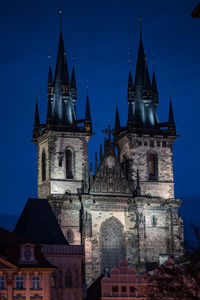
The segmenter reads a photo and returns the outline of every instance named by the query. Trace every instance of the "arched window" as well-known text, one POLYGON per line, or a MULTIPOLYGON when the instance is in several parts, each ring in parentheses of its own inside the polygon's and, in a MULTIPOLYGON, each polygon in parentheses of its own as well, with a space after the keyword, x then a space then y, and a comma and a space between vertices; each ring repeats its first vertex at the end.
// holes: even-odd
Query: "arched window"
POLYGON ((117 266, 121 260, 124 260, 126 256, 124 228, 122 224, 117 218, 113 217, 112 217, 107 219, 101 224, 100 233, 100 246, 102 258, 101 264, 101 268, 102 272, 106 269, 111 270, 115 264, 117 266))
POLYGON ((67 271, 65 275, 65 287, 72 287, 73 284, 72 275, 70 271, 67 271))
POLYGON ((149 153, 148 156, 148 163, 149 179, 152 180, 157 179, 158 175, 157 157, 158 156, 154 153, 149 153))
POLYGON ((66 238, 69 243, 73 243, 73 233, 71 229, 68 229, 66 234, 66 238))
POLYGON ((79 274, 77 270, 75 272, 75 281, 76 287, 79 287, 79 274))
POLYGON ((57 281, 57 287, 62 288, 63 286, 63 276, 62 271, 60 271, 58 272, 57 281))
POLYGON ((66 178, 70 179, 73 178, 72 169, 72 154, 71 150, 67 149, 69 150, 66 150, 65 158, 66 160, 66 178))
POLYGON ((54 288, 56 287, 56 275, 54 272, 52 275, 52 282, 51 287, 54 288))
POLYGON ((44 149, 42 152, 42 181, 45 181, 46 179, 46 154, 44 149))

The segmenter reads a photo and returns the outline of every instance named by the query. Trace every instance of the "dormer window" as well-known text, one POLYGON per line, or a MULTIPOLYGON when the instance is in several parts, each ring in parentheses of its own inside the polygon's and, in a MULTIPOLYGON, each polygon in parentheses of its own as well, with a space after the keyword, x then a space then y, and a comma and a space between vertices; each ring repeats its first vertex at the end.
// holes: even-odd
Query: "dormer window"
POLYGON ((25 260, 30 260, 31 256, 31 251, 27 249, 24 251, 24 254, 25 260))

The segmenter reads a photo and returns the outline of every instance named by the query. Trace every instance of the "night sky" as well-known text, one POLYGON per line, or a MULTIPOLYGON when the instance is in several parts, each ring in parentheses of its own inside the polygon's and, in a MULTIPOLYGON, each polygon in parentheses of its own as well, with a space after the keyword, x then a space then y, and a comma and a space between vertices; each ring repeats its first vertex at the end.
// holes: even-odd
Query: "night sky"
POLYGON ((167 121, 168 117, 169 97, 169 90, 172 89, 172 99, 177 130, 180 135, 174 146, 174 163, 175 193, 176 197, 183 197, 183 206, 180 213, 187 219, 197 221, 200 207, 199 175, 200 165, 200 138, 199 134, 200 126, 200 38, 200 19, 195 19, 189 16, 199 1, 194 0, 162 1, 107 0, 103 1, 92 0, 54 1, 50 0, 18 1, 11 0, 1 3, 0 18, 0 32, 1 38, 0 56, 1 110, 0 124, 1 130, 0 165, 1 210, 0 214, 19 214, 22 210, 28 197, 37 197, 36 146, 31 142, 35 102, 34 92, 38 92, 39 108, 41 121, 45 122, 47 101, 46 95, 48 68, 48 55, 51 55, 52 68, 55 70, 59 33, 59 18, 58 11, 62 6, 63 14, 63 36, 70 74, 74 55, 76 59, 75 65, 78 94, 77 109, 78 118, 83 118, 85 110, 87 79, 88 83, 94 134, 89 144, 90 161, 94 161, 94 152, 99 150, 99 146, 103 141, 104 135, 101 131, 110 123, 113 127, 117 96, 119 105, 120 119, 122 124, 126 123, 128 109, 127 105, 128 61, 128 51, 131 55, 131 68, 134 75, 139 41, 139 30, 138 17, 142 16, 142 36, 150 74, 152 74, 152 60, 156 61, 155 68, 160 102, 158 110, 158 115, 161 122, 167 121))

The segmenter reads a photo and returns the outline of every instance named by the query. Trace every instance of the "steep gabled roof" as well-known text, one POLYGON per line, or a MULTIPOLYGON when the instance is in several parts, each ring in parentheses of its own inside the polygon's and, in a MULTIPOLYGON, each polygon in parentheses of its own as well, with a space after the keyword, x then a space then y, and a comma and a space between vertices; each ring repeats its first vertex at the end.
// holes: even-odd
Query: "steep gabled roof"
POLYGON ((15 227, 14 232, 15 233, 25 238, 26 238, 35 243, 42 244, 68 244, 64 236, 55 216, 51 208, 47 199, 35 199, 29 198, 21 215, 15 227))
POLYGON ((25 268, 31 268, 29 267, 34 268, 54 268, 54 266, 50 264, 41 252, 40 250, 40 246, 36 245, 35 245, 28 240, 7 230, 0 227, 0 257, 6 261, 16 266, 19 266, 25 268), (36 259, 36 261, 32 264, 23 262, 23 265, 20 261, 20 247, 27 244, 35 246, 34 247, 34 255, 36 259))

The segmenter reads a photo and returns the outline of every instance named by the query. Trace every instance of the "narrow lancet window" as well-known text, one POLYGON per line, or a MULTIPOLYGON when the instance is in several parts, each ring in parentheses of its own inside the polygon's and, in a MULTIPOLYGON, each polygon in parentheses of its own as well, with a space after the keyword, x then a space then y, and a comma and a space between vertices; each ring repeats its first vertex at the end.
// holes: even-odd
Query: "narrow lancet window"
POLYGON ((66 152, 66 178, 71 179, 69 178, 73 178, 72 169, 72 152, 68 149, 66 152))
POLYGON ((154 180, 157 179, 157 155, 154 153, 149 153, 148 156, 149 177, 150 180, 154 180))
POLYGON ((42 181, 45 181, 46 179, 46 154, 44 149, 42 152, 42 181))
POLYGON ((65 287, 72 287, 73 282, 72 279, 72 275, 70 271, 67 271, 65 275, 65 287))
POLYGON ((157 219, 154 215, 152 218, 152 226, 155 227, 157 226, 157 219))
POLYGON ((73 243, 73 234, 71 230, 72 229, 68 229, 67 231, 66 238, 69 243, 73 243))

